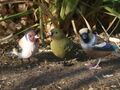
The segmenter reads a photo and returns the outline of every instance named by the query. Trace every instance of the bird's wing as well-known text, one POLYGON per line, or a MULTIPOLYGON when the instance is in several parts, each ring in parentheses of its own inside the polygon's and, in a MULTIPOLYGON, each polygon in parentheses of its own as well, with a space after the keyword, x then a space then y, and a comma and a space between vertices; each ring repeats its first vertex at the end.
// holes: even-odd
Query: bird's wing
POLYGON ((20 48, 24 48, 26 45, 26 41, 27 41, 25 36, 24 36, 19 40, 19 44, 20 48))
POLYGON ((66 44, 64 48, 65 52, 67 52, 71 51, 71 50, 73 47, 73 42, 72 41, 68 39, 67 41, 66 39, 66 44))
POLYGON ((112 45, 112 44, 105 42, 101 42, 103 43, 96 44, 91 47, 95 50, 104 51, 114 51, 119 48, 115 45, 112 45))
POLYGON ((73 47, 73 42, 71 40, 70 42, 66 44, 65 49, 66 52, 70 52, 73 47))

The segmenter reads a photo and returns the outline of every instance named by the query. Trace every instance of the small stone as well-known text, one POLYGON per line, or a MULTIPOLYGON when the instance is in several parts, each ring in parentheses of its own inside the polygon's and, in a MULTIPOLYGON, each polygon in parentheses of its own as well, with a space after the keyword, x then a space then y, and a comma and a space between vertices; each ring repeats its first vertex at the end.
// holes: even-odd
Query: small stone
POLYGON ((114 85, 111 85, 112 88, 116 88, 118 86, 114 85))
POLYGON ((37 90, 37 88, 31 88, 31 90, 37 90))

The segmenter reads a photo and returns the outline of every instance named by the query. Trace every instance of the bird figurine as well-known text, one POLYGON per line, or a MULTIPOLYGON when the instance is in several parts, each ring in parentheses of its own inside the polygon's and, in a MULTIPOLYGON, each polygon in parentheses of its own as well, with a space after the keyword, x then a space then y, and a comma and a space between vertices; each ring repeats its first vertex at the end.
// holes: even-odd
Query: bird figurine
POLYGON ((118 46, 104 41, 103 39, 101 43, 99 40, 101 38, 97 36, 99 35, 95 34, 87 28, 83 28, 79 30, 80 40, 81 47, 82 47, 84 51, 87 55, 88 56, 94 58, 99 58, 99 59, 96 65, 95 66, 89 65, 90 66, 89 69, 95 69, 99 68, 99 63, 101 62, 101 58, 102 58, 109 55, 113 54, 117 56, 120 56, 120 55, 115 52, 119 50, 118 46))
POLYGON ((20 48, 22 49, 21 52, 18 52, 15 47, 12 52, 12 53, 16 55, 20 58, 21 58, 25 59, 26 57, 26 59, 29 58, 34 55, 34 54, 37 50, 38 46, 38 38, 40 37, 38 37, 36 32, 32 30, 30 31, 28 31, 18 42, 20 48))
POLYGON ((54 55, 60 58, 64 59, 64 61, 63 65, 66 66, 70 64, 71 63, 66 62, 66 60, 65 59, 69 56, 71 51, 72 51, 73 47, 73 42, 67 38, 61 29, 55 28, 51 30, 51 38, 52 40, 50 44, 51 49, 54 55))

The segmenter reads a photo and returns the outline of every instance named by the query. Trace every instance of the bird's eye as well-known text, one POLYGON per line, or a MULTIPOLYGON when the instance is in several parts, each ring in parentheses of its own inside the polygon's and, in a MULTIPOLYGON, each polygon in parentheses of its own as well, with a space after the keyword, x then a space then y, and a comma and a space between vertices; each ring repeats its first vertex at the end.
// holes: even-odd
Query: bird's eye
POLYGON ((87 35, 89 34, 86 33, 82 34, 81 38, 82 37, 84 39, 85 39, 89 36, 87 35))
POLYGON ((54 32, 57 34, 59 32, 54 32))
POLYGON ((29 37, 32 37, 32 35, 29 35, 29 37))

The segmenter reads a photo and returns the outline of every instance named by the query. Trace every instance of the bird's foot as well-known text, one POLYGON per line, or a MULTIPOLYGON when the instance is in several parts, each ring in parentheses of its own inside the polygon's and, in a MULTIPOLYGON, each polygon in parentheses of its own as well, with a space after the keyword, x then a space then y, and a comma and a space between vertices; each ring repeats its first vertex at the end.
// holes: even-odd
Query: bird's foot
POLYGON ((100 69, 102 68, 98 65, 99 66, 95 66, 88 68, 91 70, 100 69))
POLYGON ((13 48, 12 52, 11 53, 15 55, 18 55, 18 52, 16 48, 13 48))
POLYGON ((93 70, 100 69, 102 68, 98 65, 94 65, 91 63, 87 64, 84 65, 87 66, 88 69, 93 70))
POLYGON ((65 61, 63 62, 63 66, 70 66, 75 65, 71 62, 65 61))

